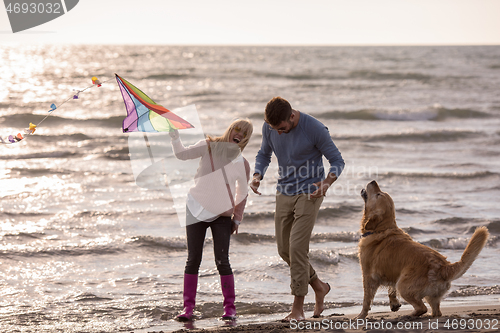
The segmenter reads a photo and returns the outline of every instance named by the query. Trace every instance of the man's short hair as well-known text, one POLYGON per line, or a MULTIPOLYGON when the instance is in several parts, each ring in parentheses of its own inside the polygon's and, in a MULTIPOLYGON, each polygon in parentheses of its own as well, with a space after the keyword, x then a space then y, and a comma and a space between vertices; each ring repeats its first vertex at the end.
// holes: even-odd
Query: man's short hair
POLYGON ((272 126, 277 126, 284 121, 288 121, 292 113, 292 108, 289 102, 283 98, 279 97, 275 97, 269 101, 266 106, 265 111, 265 116, 264 120, 272 126))

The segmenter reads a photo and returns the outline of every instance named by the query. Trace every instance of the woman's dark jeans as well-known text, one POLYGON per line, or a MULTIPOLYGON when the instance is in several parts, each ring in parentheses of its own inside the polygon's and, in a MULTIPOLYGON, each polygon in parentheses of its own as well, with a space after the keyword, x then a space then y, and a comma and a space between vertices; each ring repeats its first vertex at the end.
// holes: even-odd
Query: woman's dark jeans
POLYGON ((186 213, 187 224, 186 229, 187 239, 188 257, 185 269, 185 274, 198 274, 199 269, 201 262, 206 231, 210 226, 212 234, 214 250, 215 262, 220 275, 232 275, 232 270, 229 261, 229 250, 232 222, 231 217, 221 216, 212 222, 196 221, 187 208, 186 213))

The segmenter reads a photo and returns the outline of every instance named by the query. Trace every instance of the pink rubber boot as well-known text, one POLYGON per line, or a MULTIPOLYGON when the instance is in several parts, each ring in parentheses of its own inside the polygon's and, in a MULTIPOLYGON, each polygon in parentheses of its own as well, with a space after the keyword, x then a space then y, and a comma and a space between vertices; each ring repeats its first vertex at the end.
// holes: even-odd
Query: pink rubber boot
POLYGON ((221 282, 222 293, 224 298, 223 307, 224 305, 224 313, 222 317, 223 320, 232 320, 236 319, 235 299, 234 276, 233 274, 227 275, 220 276, 221 282))
POLYGON ((183 322, 192 320, 194 308, 195 308, 195 301, 197 289, 198 278, 198 274, 184 274, 184 289, 183 293, 184 307, 183 312, 177 316, 177 320, 183 322))

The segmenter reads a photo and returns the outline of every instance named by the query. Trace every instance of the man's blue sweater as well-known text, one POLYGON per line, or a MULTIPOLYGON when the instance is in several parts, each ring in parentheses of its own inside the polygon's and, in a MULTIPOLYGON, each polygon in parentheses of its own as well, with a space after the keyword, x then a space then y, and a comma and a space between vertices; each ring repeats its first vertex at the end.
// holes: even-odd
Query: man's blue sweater
POLYGON ((332 140, 327 127, 312 116, 300 112, 300 117, 297 126, 288 133, 279 133, 271 128, 269 124, 264 123, 262 130, 263 137, 261 147, 256 158, 255 172, 264 176, 270 163, 273 151, 277 158, 279 167, 278 172, 279 176, 277 190, 281 193, 289 196, 298 194, 315 192, 316 188, 313 184, 323 180, 325 176, 322 158, 323 154, 330 163, 330 172, 339 177, 345 164, 340 152, 332 140))

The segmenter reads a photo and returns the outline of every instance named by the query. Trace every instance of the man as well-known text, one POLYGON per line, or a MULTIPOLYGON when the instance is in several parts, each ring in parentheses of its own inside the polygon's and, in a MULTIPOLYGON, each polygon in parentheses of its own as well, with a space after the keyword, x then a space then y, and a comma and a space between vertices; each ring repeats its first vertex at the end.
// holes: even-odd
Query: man
POLYGON ((251 185, 252 190, 260 195, 258 189, 271 160, 272 152, 276 155, 279 166, 279 178, 277 188, 275 218, 276 238, 279 255, 290 266, 291 282, 291 293, 295 296, 291 312, 284 320, 305 320, 303 304, 310 283, 315 293, 314 317, 319 317, 324 308, 324 299, 330 290, 329 284, 322 282, 309 262, 308 254, 310 238, 320 206, 328 189, 340 175, 344 167, 344 161, 339 151, 333 142, 327 128, 319 121, 311 116, 293 109, 288 101, 280 97, 276 97, 267 103, 265 111, 265 121, 262 131, 262 144, 256 158, 255 171, 251 185), (330 163, 329 173, 325 176, 322 159, 324 155, 330 163))

